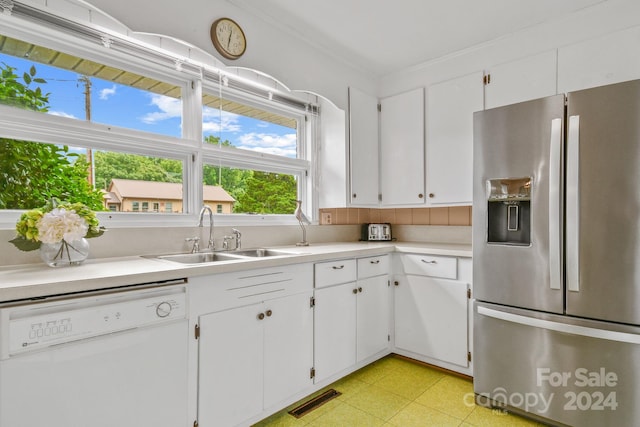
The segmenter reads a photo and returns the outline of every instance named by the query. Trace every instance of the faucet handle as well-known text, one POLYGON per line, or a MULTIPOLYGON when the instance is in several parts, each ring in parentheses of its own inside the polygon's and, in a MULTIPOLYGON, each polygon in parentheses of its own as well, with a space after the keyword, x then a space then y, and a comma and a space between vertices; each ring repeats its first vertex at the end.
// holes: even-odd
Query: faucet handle
POLYGON ((232 228, 232 233, 234 234, 236 242, 236 250, 241 248, 241 239, 242 233, 237 229, 236 228, 232 228))
POLYGON ((184 240, 190 243, 193 243, 193 246, 191 250, 191 253, 194 253, 199 252, 199 244, 200 238, 198 237, 189 237, 184 240))

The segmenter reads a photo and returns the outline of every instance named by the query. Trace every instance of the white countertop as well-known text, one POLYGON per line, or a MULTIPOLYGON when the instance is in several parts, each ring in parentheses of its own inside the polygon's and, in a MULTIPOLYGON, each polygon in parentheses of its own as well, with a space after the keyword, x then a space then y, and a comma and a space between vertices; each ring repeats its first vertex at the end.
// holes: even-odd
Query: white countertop
POLYGON ((306 262, 315 262, 337 258, 371 256, 394 252, 416 253, 462 257, 472 257, 471 245, 453 244, 401 242, 356 242, 348 243, 314 244, 307 247, 286 246, 276 248, 297 254, 295 255, 245 259, 203 264, 181 264, 169 261, 135 256, 131 257, 91 259, 80 265, 61 268, 52 268, 42 264, 31 264, 0 267, 0 302, 4 302, 126 286, 212 274, 222 273, 306 262))

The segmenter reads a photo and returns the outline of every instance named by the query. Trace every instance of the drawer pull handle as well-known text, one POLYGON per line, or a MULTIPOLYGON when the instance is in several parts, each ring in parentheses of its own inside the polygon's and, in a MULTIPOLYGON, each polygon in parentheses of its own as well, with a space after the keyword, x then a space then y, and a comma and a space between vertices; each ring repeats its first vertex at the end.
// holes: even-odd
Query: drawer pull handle
POLYGON ((428 264, 437 264, 437 261, 436 260, 432 260, 428 261, 424 259, 421 259, 422 262, 428 264))
POLYGON ((380 262, 380 260, 373 260, 369 262, 372 264, 379 264, 380 262))
POLYGON ((339 270, 344 268, 344 265, 339 265, 341 266, 333 266, 332 268, 335 270, 339 270))

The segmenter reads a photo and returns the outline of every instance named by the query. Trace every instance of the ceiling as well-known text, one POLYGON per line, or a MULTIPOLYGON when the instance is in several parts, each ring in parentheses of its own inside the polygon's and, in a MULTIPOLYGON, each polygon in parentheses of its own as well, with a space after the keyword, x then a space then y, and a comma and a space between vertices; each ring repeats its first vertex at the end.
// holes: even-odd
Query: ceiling
POLYGON ((332 55, 342 61, 378 76, 382 76, 493 40, 541 23, 558 19, 582 9, 608 0, 384 0, 227 0, 243 9, 332 55))

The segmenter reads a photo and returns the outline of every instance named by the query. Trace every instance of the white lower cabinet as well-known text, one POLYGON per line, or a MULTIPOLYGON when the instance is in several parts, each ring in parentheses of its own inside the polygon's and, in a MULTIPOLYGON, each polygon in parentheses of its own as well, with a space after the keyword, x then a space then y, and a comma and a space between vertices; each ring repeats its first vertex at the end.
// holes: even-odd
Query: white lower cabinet
POLYGON ((353 291, 357 288, 355 282, 348 283, 315 290, 315 311, 314 334, 315 347, 314 354, 315 381, 318 382, 328 378, 342 371, 355 364, 356 360, 356 296, 353 291))
POLYGON ((312 386, 313 348, 312 265, 306 264, 196 278, 191 279, 190 305, 197 319, 198 332, 198 426, 206 427, 245 425, 266 411, 273 411, 285 406, 300 393, 312 386))
POLYGON ((394 352, 463 373, 471 375, 471 318, 469 314, 471 305, 471 259, 413 254, 403 254, 398 256, 397 270, 399 274, 394 277, 394 352))
POLYGON ((390 306, 388 272, 389 266, 388 255, 378 257, 369 257, 356 260, 345 260, 316 264, 315 316, 314 327, 314 352, 315 382, 320 382, 352 367, 379 353, 389 351, 389 322, 390 306))
POLYGON ((459 281, 418 276, 404 276, 398 283, 395 293, 395 348, 403 349, 432 358, 462 366, 468 366, 467 311, 468 300, 467 295, 468 284, 459 281))
POLYGON ((356 313, 356 362, 360 362, 380 352, 388 349, 389 345, 389 283, 387 275, 358 280, 358 291, 356 313))

